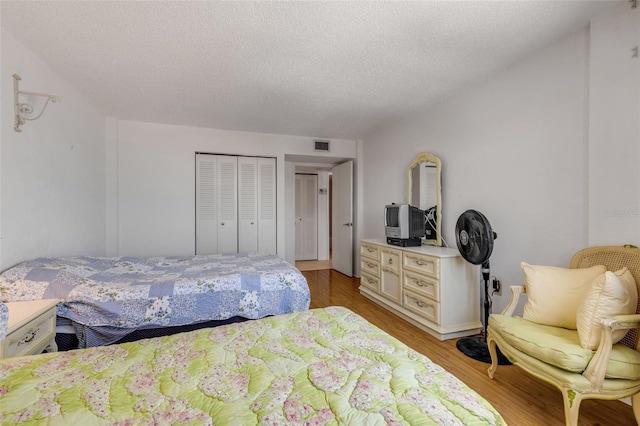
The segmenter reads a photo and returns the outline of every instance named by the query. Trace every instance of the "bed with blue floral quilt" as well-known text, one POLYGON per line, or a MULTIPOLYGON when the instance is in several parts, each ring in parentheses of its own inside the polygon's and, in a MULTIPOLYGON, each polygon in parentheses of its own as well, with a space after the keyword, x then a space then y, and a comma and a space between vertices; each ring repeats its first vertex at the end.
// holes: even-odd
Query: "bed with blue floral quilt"
POLYGON ((503 418, 485 399, 443 368, 346 308, 328 307, 128 343, 0 360, 0 422, 4 425, 363 425, 505 425, 503 418))
POLYGON ((298 269, 277 256, 254 253, 238 253, 179 257, 92 257, 86 256, 36 259, 22 262, 0 274, 0 298, 5 302, 56 298, 62 300, 57 309, 57 317, 69 319, 79 340, 79 347, 99 346, 114 343, 135 330, 159 330, 192 324, 199 324, 233 318, 258 319, 267 316, 309 310, 310 294, 306 279, 298 269))

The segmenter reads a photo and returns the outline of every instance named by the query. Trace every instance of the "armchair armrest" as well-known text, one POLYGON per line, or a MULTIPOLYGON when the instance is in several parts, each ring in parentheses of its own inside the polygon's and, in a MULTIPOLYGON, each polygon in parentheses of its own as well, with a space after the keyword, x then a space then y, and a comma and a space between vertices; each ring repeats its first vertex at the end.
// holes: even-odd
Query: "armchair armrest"
POLYGON ((611 324, 612 330, 625 329, 631 329, 640 327, 640 314, 634 314, 630 315, 621 315, 615 316, 611 319, 602 320, 603 322, 611 324))
POLYGON ((622 315, 607 319, 602 320, 602 331, 599 345, 595 354, 589 363, 583 374, 592 384, 595 390, 600 389, 602 385, 606 371, 613 344, 612 341, 612 332, 616 330, 622 330, 627 329, 640 328, 640 314, 622 315))
POLYGON ((520 299, 521 294, 526 294, 526 287, 523 285, 516 286, 510 286, 511 292, 511 298, 506 308, 502 311, 502 315, 512 316, 517 306, 520 299))

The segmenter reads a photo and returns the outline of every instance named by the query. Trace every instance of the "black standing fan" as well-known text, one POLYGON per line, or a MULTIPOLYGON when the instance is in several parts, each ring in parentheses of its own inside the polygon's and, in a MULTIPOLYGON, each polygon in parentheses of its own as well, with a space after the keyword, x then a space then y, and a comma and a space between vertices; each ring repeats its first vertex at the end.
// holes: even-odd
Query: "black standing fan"
MULTIPOLYGON (((459 339, 456 344, 457 348, 466 355, 474 359, 487 363, 492 363, 487 344, 487 327, 492 304, 489 292, 490 268, 489 259, 492 253, 494 241, 497 237, 486 217, 481 213, 475 210, 467 210, 458 218, 455 229, 457 246, 463 258, 474 265, 481 265, 482 276, 484 281, 484 322, 483 337, 470 336, 459 339)), ((511 363, 498 351, 499 364, 503 365, 511 363)))

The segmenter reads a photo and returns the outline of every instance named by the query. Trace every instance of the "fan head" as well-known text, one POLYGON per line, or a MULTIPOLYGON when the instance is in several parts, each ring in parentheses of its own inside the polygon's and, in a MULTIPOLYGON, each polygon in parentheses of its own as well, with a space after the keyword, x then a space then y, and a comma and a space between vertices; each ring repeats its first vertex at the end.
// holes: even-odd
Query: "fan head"
POLYGON ((475 210, 466 210, 458 219, 456 225, 456 240, 458 248, 463 258, 472 264, 479 265, 487 261, 491 255, 493 248, 493 243, 496 236, 491 227, 490 223, 483 214, 475 210))

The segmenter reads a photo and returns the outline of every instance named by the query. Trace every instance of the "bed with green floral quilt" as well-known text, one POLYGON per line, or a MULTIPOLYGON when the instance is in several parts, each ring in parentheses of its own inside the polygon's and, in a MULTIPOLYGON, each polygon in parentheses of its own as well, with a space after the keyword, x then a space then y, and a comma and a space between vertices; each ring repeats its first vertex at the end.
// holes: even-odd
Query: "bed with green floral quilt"
POLYGON ((328 307, 173 335, 108 346, 0 360, 0 423, 4 425, 19 424, 57 425, 222 425, 312 425, 316 424, 383 425, 505 425, 503 418, 488 402, 451 374, 346 308, 328 307))

